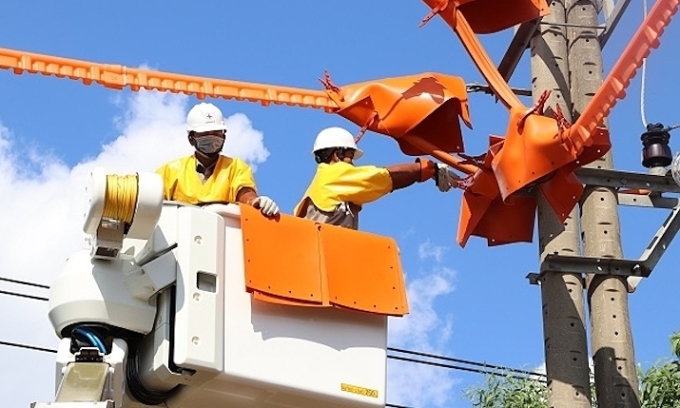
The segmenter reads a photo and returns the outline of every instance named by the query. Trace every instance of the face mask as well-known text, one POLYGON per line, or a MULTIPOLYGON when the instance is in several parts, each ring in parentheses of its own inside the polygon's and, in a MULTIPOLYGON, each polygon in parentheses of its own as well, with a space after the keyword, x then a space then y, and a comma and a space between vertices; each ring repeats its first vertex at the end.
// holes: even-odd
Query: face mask
POLYGON ((197 150, 204 154, 214 154, 219 152, 222 148, 224 143, 224 139, 217 136, 207 135, 209 136, 203 136, 195 139, 195 146, 197 150))

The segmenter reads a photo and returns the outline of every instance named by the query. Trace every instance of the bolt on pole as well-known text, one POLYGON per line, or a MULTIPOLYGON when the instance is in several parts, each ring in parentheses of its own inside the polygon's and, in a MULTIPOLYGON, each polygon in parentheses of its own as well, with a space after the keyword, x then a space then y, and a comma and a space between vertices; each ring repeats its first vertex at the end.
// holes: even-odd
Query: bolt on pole
MULTIPOLYGON (((590 274, 586 280, 591 327, 591 338, 597 399, 599 408, 640 408, 638 385, 628 307, 628 290, 625 277, 590 274)), ((612 188, 587 186, 581 201, 581 226, 584 256, 621 259, 622 255, 617 195, 612 188)), ((575 119, 586 106, 592 96, 603 82, 601 49, 596 29, 568 27, 567 32, 569 52, 571 99, 573 103, 572 115, 575 119)), ((585 26, 597 26, 599 9, 597 0, 566 0, 566 21, 571 24, 585 26)), ((614 168, 611 152, 587 166, 606 169, 614 168)))
MULTIPOLYGON (((587 342, 584 310, 583 279, 581 274, 542 271, 540 280, 543 317, 545 359, 547 374, 548 406, 552 408, 591 408, 587 342)), ((562 0, 554 0, 551 4, 550 14, 542 19, 543 23, 531 41, 532 92, 535 103, 544 90, 551 89, 551 95, 546 104, 548 115, 556 104, 560 104, 567 120, 570 120, 570 94, 568 82, 569 70, 565 22, 565 5, 562 0)), ((563 224, 539 191, 537 195, 538 205, 538 223, 540 262, 548 254, 555 254, 576 256, 580 254, 580 244, 578 232, 578 209, 574 209, 563 224)))

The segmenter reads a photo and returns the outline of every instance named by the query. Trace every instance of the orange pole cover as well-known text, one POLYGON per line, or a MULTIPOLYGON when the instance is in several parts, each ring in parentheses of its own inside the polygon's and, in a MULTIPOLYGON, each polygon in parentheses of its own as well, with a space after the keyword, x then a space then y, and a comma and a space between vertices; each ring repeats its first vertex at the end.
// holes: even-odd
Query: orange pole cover
POLYGON ((329 87, 328 93, 330 97, 339 107, 336 113, 362 127, 395 138, 403 153, 413 156, 417 156, 430 153, 408 143, 403 138, 416 137, 427 141, 437 149, 448 153, 464 151, 460 120, 470 129, 471 126, 466 86, 462 78, 436 73, 422 73, 422 74, 382 79, 339 87, 329 87))

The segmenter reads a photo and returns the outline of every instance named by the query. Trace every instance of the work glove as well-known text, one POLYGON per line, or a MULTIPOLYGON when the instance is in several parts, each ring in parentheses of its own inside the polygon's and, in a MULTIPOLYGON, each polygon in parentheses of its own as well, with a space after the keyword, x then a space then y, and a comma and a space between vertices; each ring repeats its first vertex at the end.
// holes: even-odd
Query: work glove
POLYGON ((258 196, 252 203, 253 207, 260 209, 263 214, 267 216, 273 216, 279 213, 279 208, 277 204, 270 198, 265 196, 258 196))
POLYGON ((435 169, 434 179, 438 188, 441 192, 445 192, 449 191, 452 187, 456 187, 458 183, 459 178, 452 172, 447 164, 442 163, 438 163, 434 165, 436 170, 435 169))

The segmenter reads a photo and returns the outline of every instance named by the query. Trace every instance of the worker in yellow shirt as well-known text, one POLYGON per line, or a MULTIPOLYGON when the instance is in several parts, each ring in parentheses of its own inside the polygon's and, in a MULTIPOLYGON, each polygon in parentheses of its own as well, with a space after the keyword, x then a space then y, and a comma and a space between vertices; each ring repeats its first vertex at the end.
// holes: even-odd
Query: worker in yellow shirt
POLYGON ((220 154, 224 144, 227 130, 222 112, 214 104, 202 102, 194 106, 187 115, 188 142, 196 149, 193 155, 177 159, 162 166, 156 171, 164 179, 164 199, 198 205, 213 202, 244 203, 260 209, 264 215, 273 216, 279 213, 279 208, 271 198, 258 195, 252 169, 241 159, 220 154))
POLYGON ((312 152, 318 165, 316 173, 304 196, 294 209, 294 215, 320 222, 358 230, 358 214, 364 204, 374 201, 395 190, 407 187, 433 178, 441 192, 449 191, 456 183, 457 177, 453 175, 445 164, 436 164, 427 159, 419 158, 413 163, 398 164, 386 167, 378 167, 370 165, 354 166, 353 160, 360 158, 364 153, 356 145, 353 135, 348 131, 339 127, 330 127, 321 131, 316 138, 312 152))

